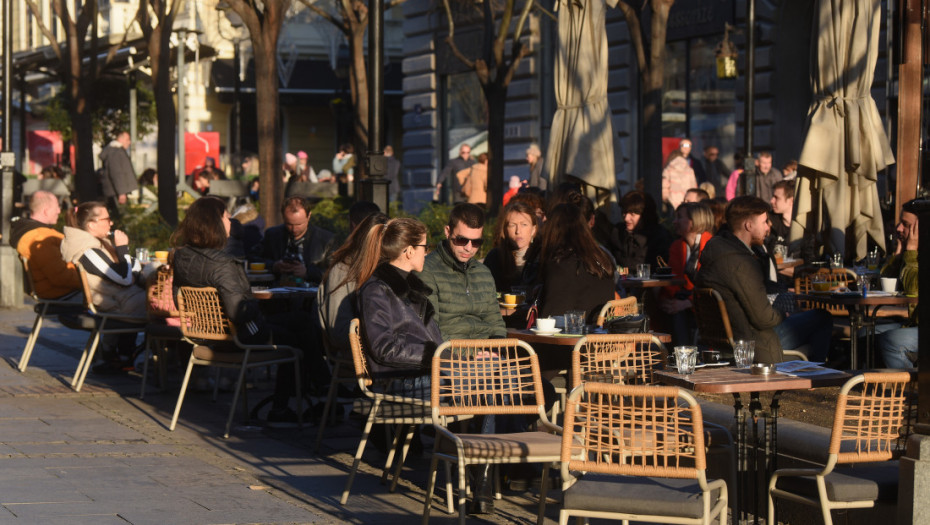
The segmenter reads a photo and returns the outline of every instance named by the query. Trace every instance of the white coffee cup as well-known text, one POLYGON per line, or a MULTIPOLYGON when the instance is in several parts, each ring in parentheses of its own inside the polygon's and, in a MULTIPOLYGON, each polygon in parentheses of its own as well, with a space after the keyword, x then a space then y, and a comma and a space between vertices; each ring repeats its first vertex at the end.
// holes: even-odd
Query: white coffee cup
POLYGON ((555 328, 555 319, 551 318, 538 318, 536 322, 536 326, 537 330, 547 332, 552 332, 555 328))
POLYGON ((895 292, 897 287, 897 278, 890 278, 882 277, 881 280, 881 287, 884 292, 895 292))

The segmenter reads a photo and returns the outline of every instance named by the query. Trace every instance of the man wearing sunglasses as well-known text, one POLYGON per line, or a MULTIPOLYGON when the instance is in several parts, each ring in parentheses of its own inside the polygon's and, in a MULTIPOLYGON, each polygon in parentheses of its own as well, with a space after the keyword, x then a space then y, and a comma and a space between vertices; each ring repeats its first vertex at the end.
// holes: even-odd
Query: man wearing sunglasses
POLYGON ((498 303, 493 277, 488 268, 476 259, 483 243, 484 211, 474 204, 463 203, 455 206, 450 213, 449 223, 445 228, 446 240, 435 250, 427 256, 421 278, 433 290, 429 297, 437 313, 437 320, 444 339, 505 337, 506 330, 498 303))

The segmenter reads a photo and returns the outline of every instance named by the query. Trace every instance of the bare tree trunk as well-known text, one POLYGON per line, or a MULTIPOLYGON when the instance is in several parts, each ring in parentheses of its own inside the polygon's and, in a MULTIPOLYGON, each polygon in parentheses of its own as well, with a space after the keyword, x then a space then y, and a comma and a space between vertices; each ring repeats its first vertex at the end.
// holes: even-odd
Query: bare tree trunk
POLYGON ((174 100, 171 91, 169 42, 171 32, 163 30, 160 26, 153 31, 150 41, 150 53, 154 83, 158 127, 157 137, 158 208, 160 214, 167 224, 175 228, 178 222, 178 211, 175 161, 176 157, 177 118, 174 100))
MULTIPOLYGON (((506 116, 507 86, 498 86, 498 81, 484 86, 483 90, 488 106, 488 144, 503 145, 506 116)), ((488 154, 487 208, 489 216, 496 216, 499 210, 503 195, 503 182, 504 164, 503 147, 494 148, 488 147, 488 154)))
POLYGON ((269 23, 264 34, 252 36, 253 50, 255 57, 256 78, 264 80, 256 83, 257 134, 259 138, 258 149, 260 164, 260 200, 261 214, 268 226, 279 224, 281 220, 279 209, 283 198, 282 165, 280 146, 281 142, 278 89, 279 85, 276 55, 280 24, 274 25, 269 23), (273 25, 279 29, 271 31, 273 25))

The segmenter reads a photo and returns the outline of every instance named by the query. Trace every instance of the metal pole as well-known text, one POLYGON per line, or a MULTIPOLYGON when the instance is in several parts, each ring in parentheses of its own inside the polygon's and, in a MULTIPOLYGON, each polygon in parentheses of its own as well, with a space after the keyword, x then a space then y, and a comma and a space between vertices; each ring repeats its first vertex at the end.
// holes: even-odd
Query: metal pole
POLYGON ((384 62, 383 41, 384 9, 382 0, 370 1, 370 11, 371 21, 369 27, 368 49, 369 53, 369 87, 368 158, 368 172, 369 178, 360 185, 359 198, 374 202, 387 213, 388 207, 388 191, 389 181, 385 180, 387 161, 383 154, 384 143, 383 134, 383 66, 384 62))
POLYGON ((3 104, 3 139, 0 163, 2 170, 0 177, 0 232, 4 241, 0 247, 0 307, 18 307, 22 305, 23 296, 21 267, 16 259, 17 255, 14 249, 8 242, 13 210, 13 180, 16 157, 12 147, 13 137, 12 94, 13 62, 12 0, 4 0, 2 7, 2 25, 3 33, 2 44, 3 58, 2 62, 3 72, 2 84, 3 104))
POLYGON ((236 38, 234 42, 234 70, 235 74, 234 85, 234 120, 233 124, 234 140, 234 145, 236 164, 233 168, 233 173, 238 174, 242 172, 241 144, 241 135, 242 131, 241 124, 241 50, 240 52, 241 39, 236 38))
POLYGON ((740 179, 741 193, 745 195, 756 195, 756 185, 755 166, 753 156, 754 100, 755 26, 755 0, 748 0, 747 25, 746 83, 744 123, 744 142, 746 153, 744 161, 744 171, 740 179))
POLYGON ((186 182, 185 151, 186 111, 185 89, 184 84, 185 58, 187 33, 186 29, 178 32, 179 38, 177 49, 178 68, 177 73, 178 84, 177 88, 178 98, 178 182, 186 182))
POLYGON ((134 169, 138 174, 139 170, 136 157, 137 129, 137 95, 136 76, 135 72, 130 72, 128 81, 130 85, 129 96, 130 130, 131 143, 130 146, 130 158, 134 169))

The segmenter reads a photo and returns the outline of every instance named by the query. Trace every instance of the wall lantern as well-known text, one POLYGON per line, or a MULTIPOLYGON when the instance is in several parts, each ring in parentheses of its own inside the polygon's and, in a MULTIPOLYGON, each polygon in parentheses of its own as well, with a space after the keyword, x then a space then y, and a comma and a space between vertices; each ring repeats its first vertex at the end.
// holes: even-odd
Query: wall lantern
POLYGON ((725 23, 725 32, 723 41, 718 44, 715 49, 717 72, 717 79, 732 79, 737 77, 737 58, 738 54, 736 45, 729 40, 729 31, 734 28, 728 23, 725 23))

